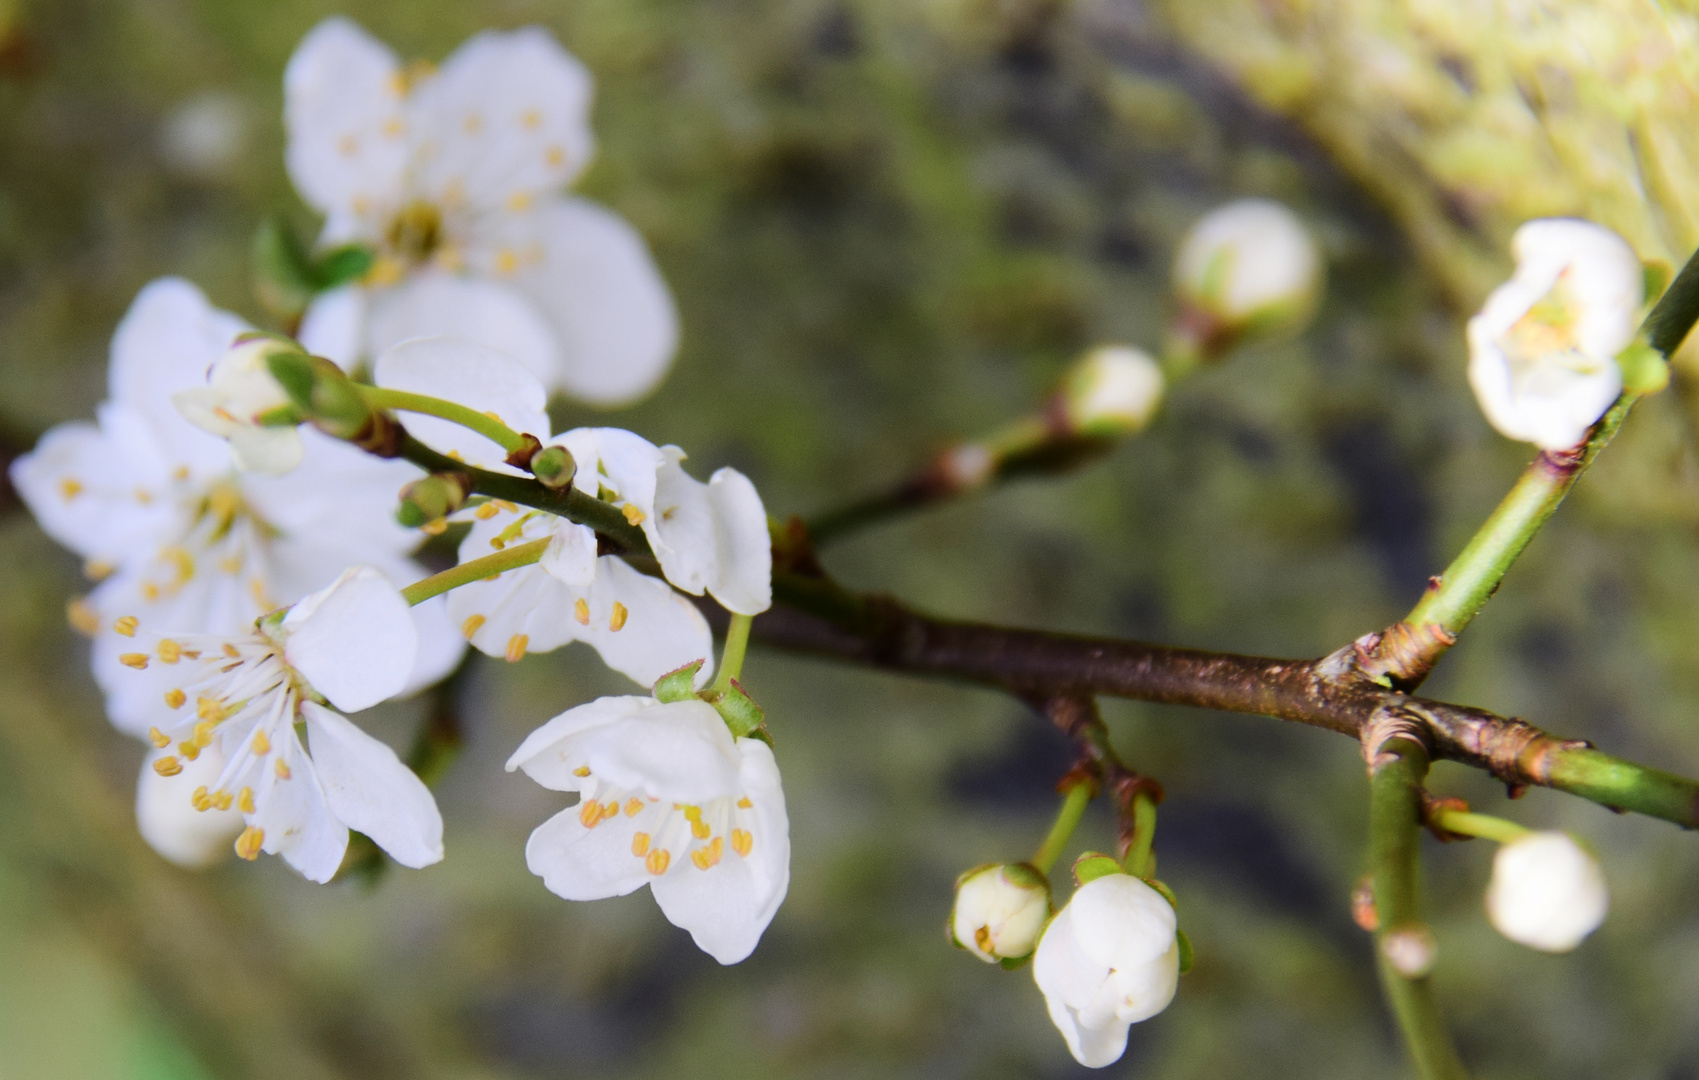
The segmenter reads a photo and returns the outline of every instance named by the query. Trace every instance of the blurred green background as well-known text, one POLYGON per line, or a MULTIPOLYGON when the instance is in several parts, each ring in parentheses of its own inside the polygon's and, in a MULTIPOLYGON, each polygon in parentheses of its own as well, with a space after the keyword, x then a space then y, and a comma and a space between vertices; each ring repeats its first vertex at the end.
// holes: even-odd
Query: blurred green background
MULTIPOLYGON (((1106 340, 1155 345, 1167 314, 1166 265, 1179 234, 1204 209, 1241 193, 1282 197, 1313 223, 1330 261, 1330 295, 1301 340, 1252 349, 1176 388, 1154 428, 1099 465, 1061 482, 1020 485, 856 537, 825 557, 836 575, 943 614, 1277 655, 1314 656, 1394 619, 1494 504, 1529 455, 1487 429, 1464 384, 1461 319, 1503 270, 1506 232, 1530 213, 1588 213, 1626 232, 1647 256, 1680 257, 1695 239, 1683 209, 1699 189, 1683 170, 1694 24, 1688 7, 1612 0, 1546 5, 1432 3, 1128 0, 616 0, 321 4, 318 0, 0 0, 0 429, 17 446, 100 399, 110 330, 143 282, 177 272, 254 320, 246 248, 260 215, 279 211, 312 228, 281 170, 281 69, 295 43, 321 16, 349 13, 405 54, 439 59, 478 28, 544 23, 598 75, 599 158, 581 188, 627 215, 649 238, 682 306, 686 345, 661 392, 612 421, 689 449, 698 472, 731 462, 754 477, 773 513, 808 512, 889 483, 952 438, 984 431, 1030 408, 1082 348, 1106 340)), ((1028 853, 1044 831, 1067 748, 1020 705, 998 695, 756 652, 745 673, 774 728, 793 819, 792 893, 752 960, 721 970, 642 895, 579 906, 555 899, 524 869, 523 838, 559 801, 499 766, 532 725, 622 682, 577 648, 507 666, 475 657, 460 699, 469 745, 440 787, 450 858, 435 869, 313 887, 273 859, 188 875, 156 859, 135 836, 129 803, 142 750, 107 727, 63 604, 82 587, 76 564, 12 505, 0 533, 0 1078, 1075 1077, 1027 972, 1001 973, 946 946, 941 930, 959 870, 1028 853)), ((1347 900, 1362 865, 1365 793, 1357 747, 1336 736, 1259 719, 1110 701, 1105 707, 1124 757, 1168 787, 1157 848, 1199 956, 1173 1008, 1133 1030, 1128 1056, 1103 1074, 1156 1078, 1397 1077, 1405 1068, 1347 900)), ((1678 393, 1648 401, 1427 687, 1680 772, 1699 773, 1699 467, 1678 393)), ((1442 764, 1432 786, 1527 823, 1573 828, 1598 848, 1615 891, 1612 918, 1576 955, 1546 958, 1497 938, 1480 913, 1487 844, 1429 845, 1428 892, 1441 947, 1437 981, 1466 1058, 1482 1077, 1699 1078, 1699 848, 1675 829, 1537 790, 1514 806, 1480 776, 1442 764)), ((405 745, 422 705, 373 713, 379 735, 405 745)), ((1108 845, 1108 817, 1094 807, 1080 846, 1108 845)))

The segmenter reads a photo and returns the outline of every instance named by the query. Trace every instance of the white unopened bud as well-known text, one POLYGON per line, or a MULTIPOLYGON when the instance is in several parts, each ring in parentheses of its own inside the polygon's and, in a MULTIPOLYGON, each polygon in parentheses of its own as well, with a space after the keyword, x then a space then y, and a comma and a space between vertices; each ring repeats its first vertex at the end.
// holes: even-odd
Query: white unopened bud
POLYGON ((197 799, 196 793, 217 785, 227 761, 216 744, 202 748, 193 760, 170 747, 150 753, 141 770, 137 790, 136 811, 139 831, 145 841, 167 860, 187 868, 201 868, 221 861, 232 853, 231 843, 244 828, 242 814, 227 801, 222 808, 205 797, 197 799), (171 755, 181 764, 180 770, 168 776, 157 772, 153 763, 171 755))
POLYGON ((1044 995, 1050 1015, 1077 1061, 1091 1068, 1102 1068, 1119 1059, 1125 1050, 1129 1026, 1159 1013, 1172 1001, 1177 988, 1180 959, 1177 919, 1173 907, 1159 892, 1137 878, 1117 872, 1082 884, 1045 930, 1034 957, 1034 978, 1044 995))
POLYGON ((1144 428, 1161 402, 1165 380, 1156 361, 1141 349, 1124 346, 1104 346, 1093 350, 1070 370, 1062 389, 1062 403, 1071 428, 1083 435, 1104 436, 1131 434, 1144 428))
POLYGON ((954 942, 990 963, 1023 957, 1032 952, 1051 910, 1050 889, 1044 875, 1028 864, 999 864, 968 872, 958 881, 950 928, 954 942))
POLYGON ((291 405, 289 395, 273 376, 265 360, 275 352, 291 350, 291 345, 267 336, 257 335, 240 340, 211 364, 207 386, 189 388, 173 395, 173 402, 183 416, 202 429, 228 440, 239 469, 276 474, 290 471, 300 462, 303 451, 298 431, 292 426, 262 426, 260 417, 291 405))
POLYGON ((1609 909, 1608 887, 1599 863, 1566 833, 1553 831, 1534 832, 1503 845, 1496 854, 1491 881, 1484 900, 1491 924, 1507 938, 1537 950, 1556 953, 1571 951, 1602 923, 1609 909))
POLYGON ((1175 260, 1173 279, 1176 290, 1187 305, 1220 324, 1218 332, 1266 331, 1292 328, 1306 320, 1314 308, 1321 286, 1322 262, 1310 232, 1290 209, 1270 199, 1250 198, 1228 203, 1199 219, 1183 239, 1175 260))
POLYGON ((1645 289, 1642 266, 1627 242, 1606 228, 1576 219, 1547 219, 1526 223, 1515 232, 1511 245, 1517 264, 1511 279, 1496 289, 1468 325, 1469 379, 1487 419, 1502 434, 1552 451, 1578 445, 1622 390, 1622 375, 1614 357, 1633 342, 1645 289))

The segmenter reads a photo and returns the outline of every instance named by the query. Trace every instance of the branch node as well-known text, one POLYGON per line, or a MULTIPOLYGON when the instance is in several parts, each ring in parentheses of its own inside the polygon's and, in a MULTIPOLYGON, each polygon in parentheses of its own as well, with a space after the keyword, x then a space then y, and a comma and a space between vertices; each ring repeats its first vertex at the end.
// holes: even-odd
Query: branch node
POLYGON ((1387 744, 1395 739, 1410 742, 1431 756, 1431 742, 1427 720, 1417 709, 1400 705, 1386 704, 1377 708, 1363 727, 1360 737, 1363 755, 1371 776, 1389 763, 1396 760, 1398 755, 1387 749, 1387 744))

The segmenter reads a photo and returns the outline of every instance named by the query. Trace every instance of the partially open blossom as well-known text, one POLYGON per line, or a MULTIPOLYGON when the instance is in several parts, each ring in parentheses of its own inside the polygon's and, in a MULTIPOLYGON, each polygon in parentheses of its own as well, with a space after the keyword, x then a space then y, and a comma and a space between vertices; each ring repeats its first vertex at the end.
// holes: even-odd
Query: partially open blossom
POLYGON ((1488 420, 1505 436, 1552 450, 1576 446, 1622 391, 1622 374, 1614 358, 1634 340, 1644 294, 1643 269, 1633 250, 1617 235, 1604 227, 1573 219, 1548 219, 1529 222, 1518 228, 1511 243, 1517 266, 1511 279, 1495 290, 1468 326, 1470 383, 1488 420))
POLYGON ((303 199, 326 215, 322 243, 364 242, 376 248, 377 264, 362 282, 326 293, 308 309, 300 335, 309 348, 346 366, 410 337, 451 333, 512 354, 543 383, 595 404, 619 404, 647 395, 669 367, 679 334, 673 302, 640 235, 619 216, 593 202, 561 193, 588 165, 595 143, 588 121, 593 77, 541 27, 475 35, 437 69, 403 65, 389 49, 346 18, 331 18, 309 31, 290 61, 284 76, 288 171, 303 199))
POLYGON ((1044 875, 1028 864, 996 864, 970 872, 958 880, 950 928, 952 941, 990 963, 1027 956, 1033 951, 1051 911, 1050 889, 1044 875))
POLYGON ((713 707, 694 697, 665 704, 649 697, 605 697, 562 713, 532 733, 509 759, 507 769, 521 769, 547 789, 579 792, 580 801, 534 830, 526 847, 527 864, 551 891, 569 900, 590 900, 626 894, 648 885, 667 920, 689 931, 698 947, 723 964, 738 963, 752 952, 785 896, 789 879, 788 821, 777 765, 767 744, 754 738, 735 738, 713 707))
POLYGON ((1177 251, 1173 276, 1175 288, 1185 305, 1219 325, 1214 332, 1232 334, 1246 329, 1285 326, 1308 318, 1320 293, 1322 262, 1311 234, 1293 212, 1278 202, 1258 197, 1233 201, 1206 214, 1191 227, 1177 251))
POLYGON ((1534 949, 1556 953, 1572 951, 1605 920, 1610 905, 1607 883, 1597 861, 1566 833, 1554 831, 1533 832, 1502 845, 1495 856, 1491 881, 1486 896, 1486 907, 1493 926, 1507 938, 1534 949))
MULTIPOLYGON (((372 567, 357 567, 344 572, 331 586, 262 621, 249 633, 234 635, 163 634, 142 626, 137 632, 137 650, 120 657, 132 677, 152 694, 150 739, 158 750, 149 767, 176 790, 145 792, 148 800, 174 797, 202 812, 236 810, 246 825, 234 842, 237 854, 252 860, 262 851, 280 855, 311 881, 328 882, 342 862, 351 828, 366 834, 403 866, 422 867, 442 858, 442 822, 431 793, 388 747, 360 730, 340 713, 365 709, 402 691, 413 669, 418 634, 400 592, 372 567), (223 761, 215 776, 193 767, 209 752, 223 761), (303 724, 308 743, 296 732, 303 724)), ((192 856, 197 840, 178 826, 162 822, 157 833, 192 856)))
POLYGON ((206 385, 179 390, 172 398, 180 412, 199 428, 227 440, 239 469, 278 474, 288 472, 300 463, 304 452, 297 426, 265 426, 260 421, 265 414, 290 406, 290 398, 268 369, 265 359, 275 352, 297 347, 267 335, 243 335, 210 366, 206 385))
POLYGON ((1131 434, 1144 429, 1162 399, 1164 379, 1159 365, 1143 350, 1126 346, 1104 346, 1093 350, 1070 370, 1062 389, 1062 405, 1070 426, 1082 435, 1111 436, 1131 434))
MULTIPOLYGON (((420 474, 407 462, 381 460, 312 430, 301 430, 302 463, 283 476, 238 471, 230 445, 187 421, 172 403, 179 391, 206 386, 206 373, 248 328, 237 317, 213 308, 192 284, 168 277, 143 288, 112 338, 108 399, 97 408, 98 423, 74 422, 56 426, 10 468, 13 483, 45 532, 82 557, 97 586, 71 609, 74 623, 94 637, 94 671, 113 723, 132 734, 146 733, 151 705, 118 657, 135 649, 135 624, 208 634, 242 632, 264 613, 326 586, 350 565, 373 564, 394 581, 411 583, 429 572, 405 556, 423 537, 394 523, 390 511, 397 488, 420 474)), ((438 680, 457 664, 465 643, 449 624, 445 602, 437 598, 412 609, 420 643, 411 689, 438 680)))
POLYGON ((1175 911, 1166 899, 1143 881, 1126 874, 1110 874, 1083 884, 1046 928, 1035 955, 1032 971, 1052 1017, 1076 1060, 1089 1067, 1100 1068, 1117 1061, 1125 1051, 1129 1027, 1164 1010, 1177 990, 1180 954, 1175 911))

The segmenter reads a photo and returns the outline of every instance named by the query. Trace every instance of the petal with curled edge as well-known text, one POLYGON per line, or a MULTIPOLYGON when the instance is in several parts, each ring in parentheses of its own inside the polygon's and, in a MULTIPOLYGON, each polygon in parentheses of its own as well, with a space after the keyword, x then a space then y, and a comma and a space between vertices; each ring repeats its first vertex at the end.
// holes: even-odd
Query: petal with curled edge
MULTIPOLYGON (((475 343, 483 349, 516 360, 533 379, 546 387, 554 381, 559 361, 558 346, 553 333, 531 300, 506 283, 430 270, 415 274, 394 288, 371 292, 367 317, 367 347, 381 365, 383 352, 411 338, 446 337, 475 343)), ((529 430, 541 439, 550 428, 544 423, 529 430)), ((504 416, 510 426, 519 426, 504 416)))
POLYGON ((642 710, 618 724, 596 728, 578 737, 576 749, 596 777, 621 789, 662 800, 694 804, 737 795, 741 759, 726 723, 711 706, 695 697, 642 710))
POLYGON ((349 568, 331 586, 296 603, 283 620, 285 658, 315 689, 339 709, 352 712, 367 708, 401 692, 413 670, 417 648, 417 631, 405 599, 383 574, 367 566, 349 568))
POLYGON ((443 821, 431 792, 389 747, 363 731, 336 712, 308 701, 301 705, 315 767, 330 810, 347 826, 368 836, 401 865, 417 869, 443 859, 443 821))
MULTIPOLYGON (((438 336, 406 340, 385 350, 374 364, 374 381, 381 387, 442 399, 494 417, 515 432, 547 437, 546 390, 525 366, 509 355, 460 337, 438 336)), ((433 416, 405 413, 404 422, 411 433, 440 453, 457 453, 469 464, 512 471, 504 462, 507 454, 498 444, 457 423, 433 416)))
POLYGON ((729 610, 741 614, 755 615, 771 605, 771 541, 765 509, 751 481, 729 466, 718 470, 707 485, 689 476, 680 465, 685 456, 676 446, 662 448, 667 459, 657 472, 654 530, 661 542, 655 545, 664 574, 674 585, 695 595, 707 591, 729 610))
POLYGON ((580 587, 588 587, 595 580, 598 542, 594 529, 560 518, 555 523, 548 545, 539 564, 549 575, 563 584, 580 587))
POLYGON ((545 788, 560 791, 578 791, 583 779, 573 771, 584 763, 578 749, 581 737, 587 732, 621 722, 661 705, 651 697, 627 695, 599 698, 561 713, 533 731, 508 759, 505 768, 510 772, 520 769, 545 788))
POLYGON ((348 18, 334 17, 319 23, 304 37, 289 60, 284 73, 284 120, 287 133, 286 168, 297 190, 309 205, 331 216, 343 238, 362 233, 375 237, 379 215, 393 209, 400 200, 408 154, 403 75, 395 54, 348 18))

